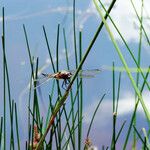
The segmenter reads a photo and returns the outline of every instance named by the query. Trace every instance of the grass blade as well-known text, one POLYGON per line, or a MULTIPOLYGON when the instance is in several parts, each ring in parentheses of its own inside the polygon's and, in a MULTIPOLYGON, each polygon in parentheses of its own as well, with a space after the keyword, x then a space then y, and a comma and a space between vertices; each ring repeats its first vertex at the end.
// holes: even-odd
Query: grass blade
MULTIPOLYGON (((129 127, 127 133, 126 138, 124 144, 123 149, 127 149, 126 148, 129 138, 129 136, 131 132, 131 130, 133 123, 136 111, 137 111, 137 108, 140 100, 138 98, 138 101, 136 103, 133 114, 132 115, 129 127)), ((143 83, 144 84, 142 84, 140 92, 142 93, 145 85, 146 84, 145 79, 143 83)), ((146 80, 148 78, 149 72, 149 71, 147 72, 146 76, 146 80)), ((150 68, 148 69, 149 70, 150 68)))
MULTIPOLYGON (((55 110, 53 114, 50 119, 49 126, 48 126, 46 131, 43 136, 42 136, 40 141, 36 149, 37 150, 38 150, 40 146, 43 142, 43 141, 45 138, 50 128, 54 121, 56 115, 59 110, 66 100, 67 98, 72 85, 77 76, 77 75, 81 68, 89 53, 100 32, 104 24, 102 23, 104 22, 102 22, 96 32, 94 36, 94 37, 89 45, 89 46, 86 51, 86 52, 83 57, 73 77, 67 89, 66 90, 66 91, 57 104, 54 110, 55 110)), ((117 0, 113 0, 108 10, 108 14, 109 14, 116 1, 117 0)), ((109 17, 108 16, 106 13, 105 18, 109 17)))
MULTIPOLYGON (((132 0, 130 0, 134 10, 139 21, 140 22, 141 22, 141 18, 139 16, 134 4, 132 0)), ((150 46, 150 41, 148 36, 143 25, 141 23, 141 26, 145 35, 147 41, 150 46)))
POLYGON ((4 12, 4 8, 3 6, 2 13, 2 26, 3 30, 2 37, 2 42, 3 56, 3 81, 4 81, 3 85, 3 89, 4 103, 4 107, 3 105, 4 109, 3 113, 4 119, 4 133, 3 131, 4 135, 4 150, 6 150, 6 78, 5 77, 6 73, 5 72, 6 66, 5 51, 5 23, 4 12))
POLYGON ((111 39, 118 54, 120 58, 120 59, 122 62, 126 70, 128 76, 131 82, 133 87, 139 98, 144 111, 146 116, 147 120, 150 121, 150 115, 148 110, 146 106, 139 90, 138 87, 137 87, 135 82, 132 76, 129 68, 121 52, 121 51, 118 46, 111 31, 110 30, 110 29, 104 17, 97 1, 95 0, 93 0, 94 3, 96 7, 98 12, 102 19, 109 34, 111 39))
POLYGON ((0 124, 0 148, 1 150, 2 141, 3 129, 3 117, 1 117, 0 124))
POLYGON ((96 114, 98 110, 100 105, 104 98, 106 94, 104 94, 100 100, 94 112, 89 126, 86 137, 88 138, 90 133, 91 128, 96 114))
MULTIPOLYGON (((146 84, 149 90, 150 90, 150 87, 148 83, 145 79, 144 73, 142 73, 146 70, 145 69, 143 70, 139 67, 138 63, 132 51, 129 47, 125 39, 124 38, 115 24, 112 18, 108 15, 109 18, 116 30, 120 36, 122 40, 130 54, 137 67, 135 71, 134 67, 133 69, 130 69, 131 71, 136 72, 138 69, 138 72, 140 72, 143 78, 146 82, 146 84)), ((101 1, 99 0, 100 3, 105 12, 107 13, 107 11, 101 1)), ((114 69, 120 71, 124 71, 122 69, 120 70, 119 68, 115 69, 117 68, 114 69)))
POLYGON ((18 116, 16 102, 15 105, 15 116, 16 126, 17 140, 18 150, 20 150, 20 140, 19 133, 18 120, 18 116))

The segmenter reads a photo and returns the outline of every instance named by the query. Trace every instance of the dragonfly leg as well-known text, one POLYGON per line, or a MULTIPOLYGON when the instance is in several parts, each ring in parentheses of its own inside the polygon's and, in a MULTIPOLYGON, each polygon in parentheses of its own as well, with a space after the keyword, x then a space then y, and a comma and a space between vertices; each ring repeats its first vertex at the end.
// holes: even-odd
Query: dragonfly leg
POLYGON ((64 79, 62 85, 62 87, 65 91, 67 89, 67 85, 71 82, 67 79, 64 79))
POLYGON ((63 80, 62 87, 65 91, 67 89, 66 84, 66 80, 63 80))
POLYGON ((66 84, 69 84, 70 82, 70 80, 68 79, 66 79, 66 84))

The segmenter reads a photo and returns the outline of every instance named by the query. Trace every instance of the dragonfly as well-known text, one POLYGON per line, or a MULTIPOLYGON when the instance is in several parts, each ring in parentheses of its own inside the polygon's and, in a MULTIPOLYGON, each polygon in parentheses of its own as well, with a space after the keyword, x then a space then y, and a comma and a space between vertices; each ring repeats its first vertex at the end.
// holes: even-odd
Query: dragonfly
MULTIPOLYGON (((35 88, 39 87, 40 86, 50 80, 50 79, 63 80, 62 84, 62 88, 65 89, 66 89, 67 86, 70 82, 70 80, 74 74, 75 74, 76 70, 72 70, 66 71, 67 70, 63 70, 55 73, 49 74, 51 73, 46 74, 48 73, 41 73, 42 77, 35 80, 36 81, 40 82, 39 83, 35 88)), ((83 78, 90 78, 95 77, 95 75, 105 70, 110 71, 115 70, 113 71, 126 72, 125 68, 123 67, 117 67, 113 68, 108 66, 104 66, 102 67, 100 68, 102 69, 96 69, 84 70, 80 70, 78 74, 78 77, 83 78)), ((150 72, 150 68, 129 68, 129 69, 132 73, 141 72, 141 71, 144 72, 148 72, 146 71, 150 72)))
MULTIPOLYGON (((63 80, 62 84, 62 88, 65 89, 66 89, 67 85, 70 83, 70 79, 72 78, 76 71, 77 70, 73 70, 65 71, 67 70, 63 70, 55 73, 41 73, 42 77, 40 77, 34 81, 38 81, 38 85, 34 88, 40 87, 43 84, 49 81, 50 79, 63 80)), ((89 78, 96 77, 94 76, 100 72, 102 71, 99 69, 92 69, 90 70, 80 70, 78 74, 78 77, 83 78, 89 78)))

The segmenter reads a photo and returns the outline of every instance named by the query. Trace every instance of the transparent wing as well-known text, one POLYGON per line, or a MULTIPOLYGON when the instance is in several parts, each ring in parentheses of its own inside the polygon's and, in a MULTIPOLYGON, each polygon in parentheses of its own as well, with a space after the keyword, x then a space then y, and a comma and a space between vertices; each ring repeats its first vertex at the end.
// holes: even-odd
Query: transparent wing
POLYGON ((46 76, 42 76, 44 77, 41 77, 37 79, 34 80, 34 82, 38 83, 36 84, 37 86, 36 85, 35 89, 39 87, 47 82, 51 79, 53 79, 46 76))
MULTIPOLYGON (((95 77, 95 75, 100 73, 102 70, 98 69, 92 69, 90 70, 80 70, 78 74, 79 77, 84 78, 91 78, 95 77)), ((72 70, 70 71, 73 75, 74 74, 76 70, 72 70)))

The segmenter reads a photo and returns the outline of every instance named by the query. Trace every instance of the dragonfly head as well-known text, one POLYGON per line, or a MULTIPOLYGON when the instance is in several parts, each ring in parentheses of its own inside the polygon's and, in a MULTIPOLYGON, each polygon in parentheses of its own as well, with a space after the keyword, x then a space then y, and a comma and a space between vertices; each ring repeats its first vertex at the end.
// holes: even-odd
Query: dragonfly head
POLYGON ((68 72, 68 77, 71 78, 73 74, 70 72, 68 72))

